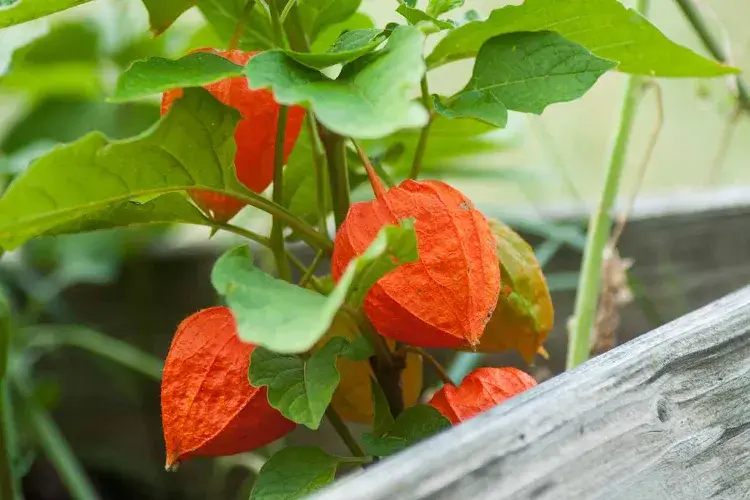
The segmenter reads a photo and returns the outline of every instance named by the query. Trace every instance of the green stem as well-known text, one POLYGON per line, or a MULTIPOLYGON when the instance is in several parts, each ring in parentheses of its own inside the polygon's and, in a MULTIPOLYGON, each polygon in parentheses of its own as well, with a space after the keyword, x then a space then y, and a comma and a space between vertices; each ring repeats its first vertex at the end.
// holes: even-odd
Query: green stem
POLYGON ((289 48, 288 41, 285 34, 279 13, 278 4, 279 0, 269 0, 268 3, 269 8, 274 39, 278 47, 285 49, 289 48))
POLYGON ((427 124, 422 129, 418 141, 409 177, 414 180, 419 176, 427 146, 428 139, 433 119, 432 104, 430 98, 426 74, 421 81, 421 86, 422 100, 423 104, 430 114, 427 124))
POLYGON ((315 271, 323 256, 323 252, 318 251, 313 260, 311 264, 302 277, 297 285, 303 288, 309 283, 313 276, 315 271))
POLYGON ((13 460, 15 448, 11 442, 11 437, 14 431, 13 427, 15 420, 12 415, 9 388, 6 380, 0 380, 0 498, 6 498, 10 500, 14 500, 18 499, 19 485, 14 473, 13 460))
POLYGON ((238 20, 228 46, 227 47, 230 51, 238 48, 245 27, 251 16, 255 6, 256 2, 255 0, 248 0, 238 20))
POLYGON ((327 418, 335 430, 352 454, 357 457, 365 457, 366 455, 353 436, 351 432, 336 411, 329 405, 325 413, 327 418))
MULTIPOLYGON (((288 106, 281 106, 280 109, 277 122, 277 130, 275 146, 273 189, 272 200, 278 205, 283 205, 283 178, 285 134, 288 112, 288 106)), ((271 244, 271 248, 274 254, 277 266, 278 273, 280 278, 286 281, 291 281, 291 270, 286 255, 284 237, 283 233, 284 229, 283 221, 274 217, 270 236, 271 244)))
MULTIPOLYGON (((729 57, 720 41, 713 35, 694 0, 675 0, 678 5, 685 16, 690 23, 703 44, 715 59, 723 63, 729 63, 729 57)), ((741 77, 737 76, 735 78, 737 87, 738 99, 743 109, 750 111, 750 90, 747 85, 741 77)))
POLYGON ((345 141, 343 137, 328 130, 321 130, 321 136, 328 161, 329 184, 331 189, 334 217, 337 228, 341 226, 348 212, 350 203, 348 172, 346 156, 345 141))
POLYGON ((61 480, 74 500, 97 500, 98 496, 85 471, 52 418, 35 400, 30 383, 17 375, 13 380, 15 388, 19 395, 28 423, 33 430, 40 446, 59 475, 61 480))
POLYGON ((25 331, 30 338, 29 347, 53 347, 59 345, 74 346, 115 362, 121 365, 155 380, 160 382, 163 368, 162 360, 140 350, 125 342, 81 326, 39 326, 29 327, 25 331))
POLYGON ((256 242, 268 248, 272 247, 270 239, 254 232, 238 226, 226 223, 222 223, 215 221, 210 221, 209 225, 216 229, 221 229, 256 242))
POLYGON ((328 210, 326 199, 326 154, 316 127, 314 118, 308 115, 305 120, 309 133, 312 147, 313 161, 316 177, 316 198, 318 214, 318 229, 320 233, 328 236, 327 220, 328 210))
POLYGON ((288 0, 282 11, 280 15, 280 20, 282 24, 284 24, 288 15, 297 2, 297 0, 288 0))
MULTIPOLYGON (((633 126, 642 79, 636 76, 628 76, 621 107, 618 129, 612 148, 599 204, 590 221, 573 315, 569 335, 566 368, 571 369, 586 361, 589 357, 591 336, 597 309, 601 282, 601 271, 604 249, 609 239, 612 222, 611 212, 617 196, 625 164, 627 148, 633 126)), ((638 10, 645 14, 648 2, 644 0, 638 0, 638 10)))

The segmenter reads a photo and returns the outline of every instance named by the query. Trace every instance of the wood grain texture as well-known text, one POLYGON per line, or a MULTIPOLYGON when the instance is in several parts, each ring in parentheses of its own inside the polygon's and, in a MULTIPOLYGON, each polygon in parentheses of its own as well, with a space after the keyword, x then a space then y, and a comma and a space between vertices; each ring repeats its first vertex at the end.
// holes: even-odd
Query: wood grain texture
POLYGON ((655 330, 534 388, 489 412, 422 443, 409 450, 344 479, 313 497, 319 500, 418 499, 670 499, 750 499, 750 286, 655 330))

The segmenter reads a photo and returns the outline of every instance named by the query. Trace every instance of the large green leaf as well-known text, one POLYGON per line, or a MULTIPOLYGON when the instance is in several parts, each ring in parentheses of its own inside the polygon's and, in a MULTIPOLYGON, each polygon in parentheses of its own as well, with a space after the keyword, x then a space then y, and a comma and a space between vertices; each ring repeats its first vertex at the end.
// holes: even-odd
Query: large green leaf
POLYGON ((625 8, 618 0, 526 0, 522 5, 503 7, 495 10, 486 21, 470 22, 450 32, 441 40, 427 59, 429 67, 434 67, 456 60, 474 57, 486 41, 500 34, 523 31, 553 31, 584 46, 597 56, 619 62, 618 70, 622 72, 667 77, 709 77, 738 72, 737 70, 705 58, 669 40, 656 28, 634 10, 625 8))
POLYGON ((36 19, 83 4, 87 3, 92 0, 18 0, 7 7, 0 6, 0 28, 4 28, 36 19))
POLYGON ((346 64, 374 50, 384 39, 382 30, 376 29, 358 29, 348 31, 342 34, 327 51, 315 53, 311 52, 304 52, 284 51, 288 56, 300 63, 314 69, 321 69, 338 64, 346 64))
POLYGON ((197 87, 230 77, 242 75, 242 67, 229 60, 215 54, 200 52, 196 52, 176 60, 154 57, 141 61, 137 61, 120 76, 113 96, 111 101, 124 101, 136 99, 163 92, 174 88, 197 87))
POLYGON ((298 0, 298 7, 300 16, 304 29, 311 41, 315 40, 321 31, 328 27, 338 23, 342 23, 354 15, 360 6, 361 0, 298 0))
POLYGON ((353 343, 342 337, 334 337, 307 359, 299 356, 279 354, 259 346, 252 352, 249 371, 249 382, 256 387, 268 386, 268 402, 290 420, 313 429, 317 429, 340 381, 340 374, 336 366, 337 357, 343 356, 354 361, 363 361, 372 355, 371 347, 365 337, 360 337, 353 343))
POLYGON ((99 133, 92 133, 71 144, 56 148, 35 162, 11 186, 0 201, 0 245, 7 249, 15 248, 30 238, 48 232, 56 226, 68 223, 125 201, 196 188, 239 197, 252 205, 268 206, 269 202, 244 188, 234 176, 233 161, 235 152, 234 129, 240 117, 236 111, 221 104, 203 89, 186 89, 184 95, 155 127, 138 137, 121 141, 111 141, 99 133))
POLYGON ((434 407, 426 405, 416 405, 406 410, 398 416, 390 429, 379 436, 373 433, 367 433, 362 436, 362 442, 367 453, 376 456, 388 456, 396 453, 451 426, 450 421, 446 418, 434 407))
POLYGON ((364 254, 351 262, 331 294, 325 296, 272 277, 256 267, 246 247, 239 247, 226 253, 217 261, 212 274, 212 284, 225 298, 235 317, 240 338, 245 342, 260 345, 279 353, 297 353, 307 351, 324 335, 331 325, 340 307, 346 300, 358 307, 371 286, 382 276, 404 263, 417 260, 416 237, 412 221, 406 220, 399 226, 385 226, 364 254))
POLYGON ((499 127, 504 127, 507 122, 507 110, 511 110, 539 114, 550 104, 569 101, 579 98, 607 71, 615 67, 616 63, 594 56, 584 47, 553 32, 543 31, 504 34, 491 39, 484 43, 477 56, 472 77, 466 87, 444 103, 436 102, 436 110, 449 117, 472 117, 499 127))
POLYGON ((304 497, 332 482, 342 459, 329 455, 316 447, 287 447, 274 454, 263 466, 254 485, 249 500, 291 500, 304 497))
POLYGON ((246 51, 270 49, 275 47, 273 32, 269 18, 261 2, 254 0, 198 0, 197 5, 205 17, 215 30, 225 47, 230 43, 240 18, 244 16, 245 21, 241 36, 239 40, 238 48, 246 51), (250 14, 244 14, 245 8, 252 2, 253 3, 250 14))
POLYGON ((159 35, 172 25, 173 22, 183 13, 195 4, 195 0, 142 0, 149 14, 149 21, 151 32, 155 35, 159 35))
POLYGON ((306 104, 313 110, 320 122, 335 132, 358 138, 375 138, 384 136, 401 128, 423 126, 427 120, 427 111, 412 99, 424 73, 424 62, 422 56, 423 35, 416 27, 402 26, 394 31, 384 48, 345 66, 338 78, 334 81, 317 71, 298 63, 280 51, 271 51, 260 54, 251 59, 246 67, 246 73, 252 88, 272 88, 276 99, 283 104, 306 104))

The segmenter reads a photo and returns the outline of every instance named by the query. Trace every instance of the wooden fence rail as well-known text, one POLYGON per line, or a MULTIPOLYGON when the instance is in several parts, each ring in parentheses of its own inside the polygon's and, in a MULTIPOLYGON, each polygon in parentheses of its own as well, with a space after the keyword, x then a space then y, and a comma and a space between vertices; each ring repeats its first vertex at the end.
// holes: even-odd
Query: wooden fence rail
POLYGON ((750 285, 741 290, 640 337, 551 380, 474 419, 419 444, 398 455, 341 480, 313 497, 318 500, 433 499, 670 499, 750 499, 750 285))

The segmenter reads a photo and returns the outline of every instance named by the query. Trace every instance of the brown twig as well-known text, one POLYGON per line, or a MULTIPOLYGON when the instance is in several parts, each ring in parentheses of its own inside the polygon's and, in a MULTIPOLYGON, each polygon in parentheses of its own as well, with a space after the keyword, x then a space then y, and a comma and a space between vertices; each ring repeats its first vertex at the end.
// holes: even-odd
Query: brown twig
POLYGON ((413 346, 403 345, 395 352, 409 352, 417 354, 421 356, 429 362, 435 370, 438 376, 445 385, 454 385, 454 383, 447 371, 435 357, 421 348, 413 346))

